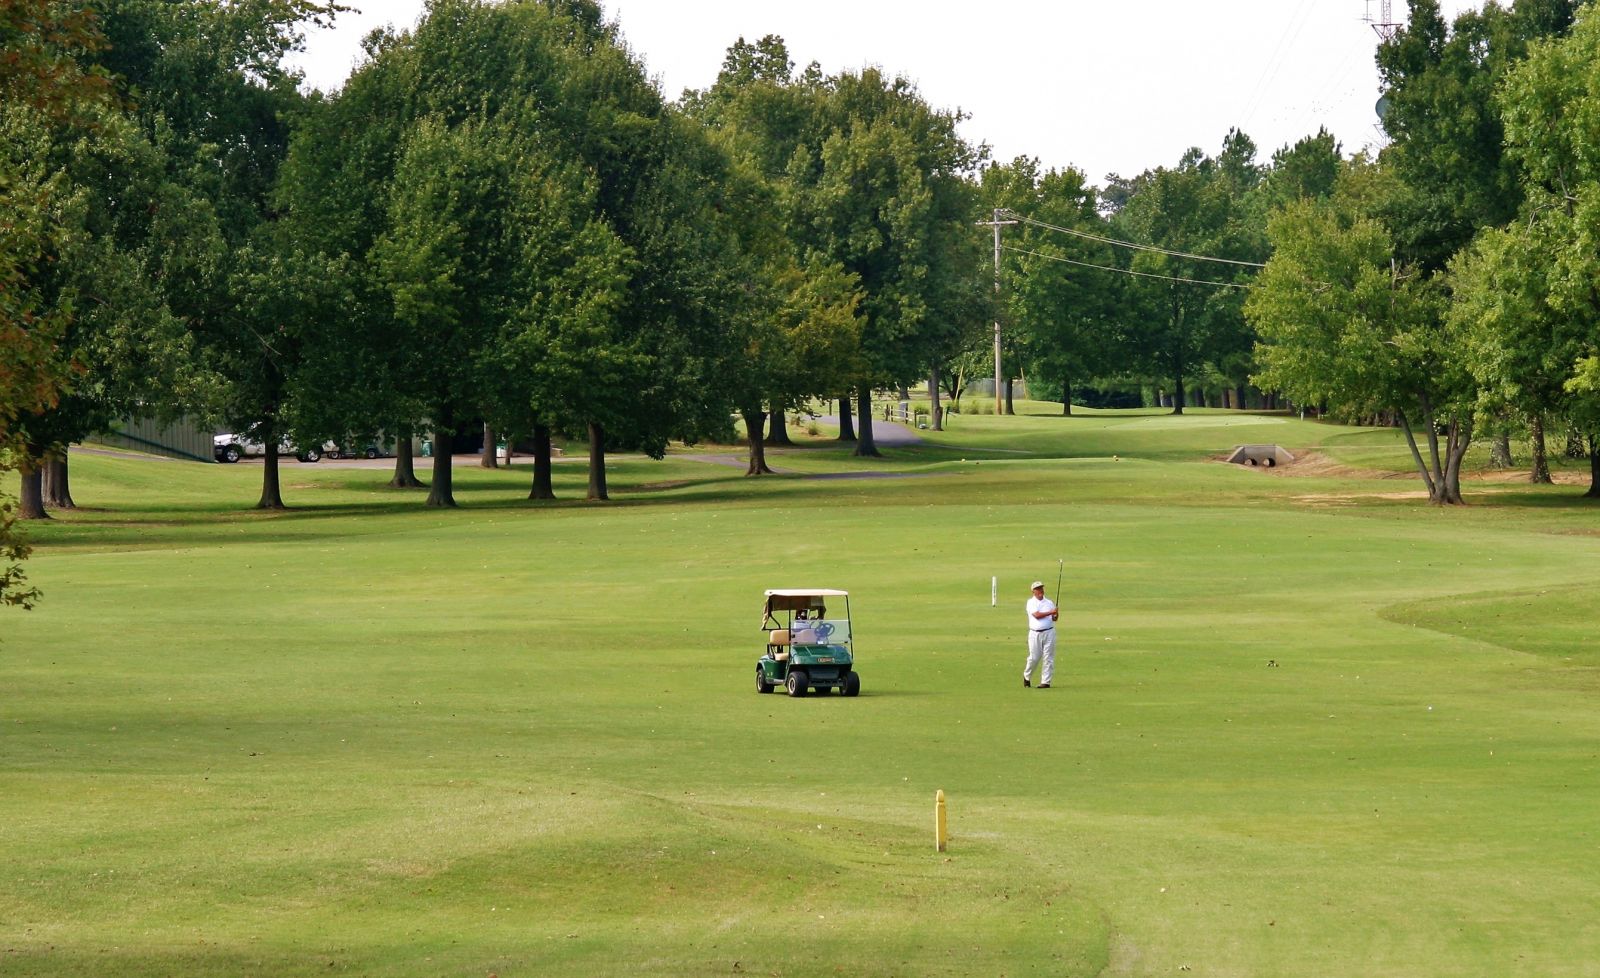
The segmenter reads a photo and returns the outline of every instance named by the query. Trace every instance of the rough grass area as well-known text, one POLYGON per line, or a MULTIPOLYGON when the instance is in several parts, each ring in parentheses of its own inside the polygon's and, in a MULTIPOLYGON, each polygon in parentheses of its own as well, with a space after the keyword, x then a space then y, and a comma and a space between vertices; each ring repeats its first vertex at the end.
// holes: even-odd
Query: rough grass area
POLYGON ((1397 438, 1274 416, 1085 412, 1063 419, 1043 410, 1023 417, 958 416, 950 430, 881 460, 858 460, 826 442, 773 454, 786 477, 746 480, 737 469, 682 457, 616 460, 611 505, 584 504, 582 462, 557 465, 557 503, 527 503, 529 470, 456 469, 459 511, 426 511, 422 493, 386 490, 387 470, 285 465, 286 514, 252 513, 260 466, 199 466, 75 454, 72 485, 85 509, 34 529, 40 609, 0 615, 0 975, 514 976, 667 975, 1587 975, 1600 960, 1593 813, 1600 804, 1600 674, 1592 647, 1600 509, 1575 487, 1469 482, 1469 507, 1440 510, 1398 494, 1412 484, 1362 476, 1397 438), (811 585, 849 588, 863 689, 860 698, 757 696, 752 684, 762 589, 811 585), (1056 689, 1023 690, 1023 604, 1032 577, 1054 582, 1057 558, 1067 561, 1056 689), (1314 450, 1339 464, 1267 474, 1210 461, 1246 440, 1314 450), (932 847, 934 790, 949 794, 951 850, 932 847), (813 479, 869 471, 917 478, 813 479))

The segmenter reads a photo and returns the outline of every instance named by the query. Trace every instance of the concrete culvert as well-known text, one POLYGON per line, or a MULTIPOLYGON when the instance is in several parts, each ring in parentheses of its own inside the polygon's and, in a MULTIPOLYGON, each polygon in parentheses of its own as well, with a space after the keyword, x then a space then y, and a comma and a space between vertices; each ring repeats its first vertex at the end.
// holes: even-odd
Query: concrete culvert
POLYGON ((1237 445, 1226 459, 1229 463, 1252 466, 1276 467, 1281 464, 1288 464, 1295 461, 1293 454, 1280 446, 1274 444, 1262 445, 1237 445))

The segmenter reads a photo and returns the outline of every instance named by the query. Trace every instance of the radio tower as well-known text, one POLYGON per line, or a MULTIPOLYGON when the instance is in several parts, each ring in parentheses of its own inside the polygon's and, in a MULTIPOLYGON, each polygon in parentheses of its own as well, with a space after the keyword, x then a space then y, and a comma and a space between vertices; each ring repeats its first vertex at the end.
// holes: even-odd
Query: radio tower
POLYGON ((1392 11, 1392 0, 1378 0, 1380 10, 1378 19, 1374 20, 1372 14, 1373 0, 1366 0, 1367 14, 1365 20, 1374 30, 1383 42, 1387 42, 1393 38, 1398 29, 1402 25, 1394 21, 1392 11))

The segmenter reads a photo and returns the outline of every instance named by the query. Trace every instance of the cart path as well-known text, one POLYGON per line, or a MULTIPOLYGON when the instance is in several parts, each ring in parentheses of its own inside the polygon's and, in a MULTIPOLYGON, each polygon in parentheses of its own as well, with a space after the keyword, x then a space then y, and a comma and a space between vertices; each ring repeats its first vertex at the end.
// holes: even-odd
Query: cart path
MULTIPOLYGON (((905 424, 873 418, 871 426, 875 445, 889 447, 912 445, 922 442, 923 438, 914 430, 905 424)), ((840 420, 837 415, 822 415, 817 420, 838 427, 840 420)))

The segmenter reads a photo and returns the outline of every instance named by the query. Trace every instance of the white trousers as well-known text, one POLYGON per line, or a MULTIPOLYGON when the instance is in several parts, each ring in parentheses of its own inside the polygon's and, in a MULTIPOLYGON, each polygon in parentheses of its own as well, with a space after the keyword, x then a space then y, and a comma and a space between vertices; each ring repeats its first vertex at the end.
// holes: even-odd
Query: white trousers
POLYGON ((1041 684, 1050 684, 1053 678, 1055 643, 1055 628, 1041 630, 1029 630, 1029 649, 1024 672, 1024 679, 1030 678, 1035 666, 1042 660, 1041 684))

